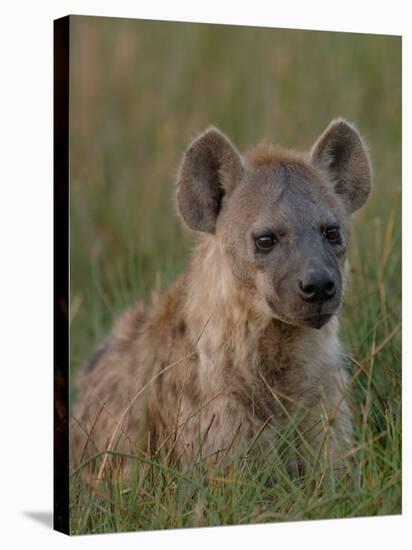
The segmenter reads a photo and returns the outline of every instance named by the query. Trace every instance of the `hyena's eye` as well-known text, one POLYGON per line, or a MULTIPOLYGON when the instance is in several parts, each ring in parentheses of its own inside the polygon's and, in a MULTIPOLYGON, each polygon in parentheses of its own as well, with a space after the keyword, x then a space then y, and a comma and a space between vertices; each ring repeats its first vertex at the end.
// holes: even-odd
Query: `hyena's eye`
POLYGON ((331 243, 340 243, 341 241, 341 237, 339 227, 335 226, 331 226, 323 229, 323 234, 327 240, 331 243))
POLYGON ((272 235, 263 235, 261 236, 255 237, 255 241, 256 249, 261 252, 268 252, 274 247, 277 242, 276 236, 272 235))

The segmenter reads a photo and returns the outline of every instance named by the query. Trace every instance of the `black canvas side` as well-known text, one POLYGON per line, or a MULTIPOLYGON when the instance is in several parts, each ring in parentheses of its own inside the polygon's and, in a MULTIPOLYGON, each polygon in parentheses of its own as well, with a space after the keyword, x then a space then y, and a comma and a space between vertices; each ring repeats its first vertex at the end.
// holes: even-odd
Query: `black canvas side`
POLYGON ((54 219, 54 384, 54 529, 69 535, 69 441, 68 437, 69 355, 69 209, 69 72, 70 20, 67 16, 54 21, 54 219))

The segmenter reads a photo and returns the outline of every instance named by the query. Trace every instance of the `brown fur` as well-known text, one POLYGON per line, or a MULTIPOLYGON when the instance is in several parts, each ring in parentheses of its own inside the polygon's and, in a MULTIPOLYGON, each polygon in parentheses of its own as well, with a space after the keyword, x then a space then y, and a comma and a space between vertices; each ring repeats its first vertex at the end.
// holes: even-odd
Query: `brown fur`
POLYGON ((180 213, 188 226, 203 233, 187 269, 163 296, 156 299, 146 311, 139 305, 130 308, 116 322, 112 332, 78 379, 79 395, 71 428, 72 462, 77 464, 98 451, 109 450, 157 453, 184 465, 192 464, 199 457, 215 460, 245 452, 260 429, 259 444, 264 453, 294 419, 315 453, 322 447, 322 454, 335 464, 352 443, 351 413, 346 398, 347 376, 343 365, 336 313, 340 303, 350 213, 365 203, 370 187, 369 162, 358 134, 350 125, 340 120, 331 124, 308 156, 262 144, 242 158, 228 139, 215 129, 208 130, 193 142, 184 156, 178 182, 177 200, 180 213), (319 306, 304 302, 299 296, 295 282, 312 268, 315 261, 329 270, 336 283, 336 297, 319 306), (269 254, 260 257, 253 248, 250 231, 258 222, 264 227, 273 223, 281 244, 269 254), (332 217, 341 227, 342 243, 334 248, 326 243, 315 225, 325 223, 332 217))
POLYGON ((265 141, 261 141, 258 145, 246 152, 245 157, 250 164, 255 167, 282 164, 299 164, 307 166, 307 162, 306 155, 304 155, 295 151, 276 146, 265 141))

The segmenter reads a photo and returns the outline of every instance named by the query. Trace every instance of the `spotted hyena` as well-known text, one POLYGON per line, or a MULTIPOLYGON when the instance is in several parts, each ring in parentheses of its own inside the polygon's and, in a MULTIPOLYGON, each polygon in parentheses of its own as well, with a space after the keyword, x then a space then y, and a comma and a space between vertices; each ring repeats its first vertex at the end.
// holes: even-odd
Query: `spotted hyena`
POLYGON ((75 464, 101 451, 149 452, 187 467, 200 457, 212 461, 245 453, 257 436, 262 452, 271 448, 293 422, 313 450, 336 464, 352 444, 352 414, 346 398, 347 380, 339 337, 337 313, 341 303, 351 214, 364 204, 370 191, 371 170, 366 148, 357 130, 341 118, 332 122, 306 155, 262 143, 242 156, 228 138, 215 128, 209 128, 192 142, 184 154, 178 177, 176 199, 181 218, 190 229, 199 233, 199 241, 186 270, 164 294, 155 298, 148 309, 139 304, 125 311, 116 321, 112 330, 78 378, 78 401, 72 418, 72 459, 75 464))

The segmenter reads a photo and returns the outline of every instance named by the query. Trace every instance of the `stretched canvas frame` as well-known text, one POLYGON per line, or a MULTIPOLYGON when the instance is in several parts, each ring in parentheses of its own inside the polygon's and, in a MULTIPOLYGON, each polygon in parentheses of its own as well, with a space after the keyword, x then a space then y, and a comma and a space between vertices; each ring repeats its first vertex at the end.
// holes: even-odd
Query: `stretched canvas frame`
MULTIPOLYGON (((400 237, 400 200, 395 195, 400 192, 400 155, 399 151, 400 137, 400 60, 401 46, 399 37, 380 37, 383 44, 386 40, 396 65, 393 75, 396 90, 392 104, 387 100, 389 91, 385 84, 386 76, 377 62, 379 56, 373 53, 373 48, 362 50, 368 39, 366 36, 353 35, 352 39, 357 43, 360 51, 368 51, 362 59, 370 55, 370 61, 371 95, 356 99, 348 108, 348 112, 361 114, 364 109, 366 122, 378 111, 382 103, 383 128, 387 131, 387 142, 390 143, 389 149, 395 152, 398 145, 398 155, 392 163, 379 159, 379 153, 385 154, 383 147, 385 140, 379 135, 380 130, 371 124, 367 130, 367 137, 371 139, 374 146, 371 149, 372 161, 386 174, 395 167, 391 188, 385 198, 393 206, 389 214, 382 208, 376 206, 379 201, 375 200, 376 222, 365 215, 359 223, 364 221, 367 231, 376 231, 376 254, 383 254, 377 265, 380 270, 380 307, 376 311, 379 318, 379 329, 369 328, 379 336, 373 342, 373 347, 363 354, 360 361, 355 356, 353 365, 358 365, 358 376, 364 376, 376 393, 375 397, 396 422, 374 432, 369 444, 378 446, 382 438, 388 438, 388 428, 396 426, 400 430, 397 415, 400 415, 400 338, 399 334, 400 310, 400 277, 399 273, 400 255, 399 241, 400 237), (387 390, 385 379, 387 364, 392 361, 395 366, 394 379, 398 381, 395 390, 391 392, 387 390), (381 288, 389 280, 387 293, 381 288), (384 333, 379 332, 386 322, 387 327, 384 333), (373 370, 367 370, 365 375, 365 363, 373 370), (387 302, 388 292, 391 297, 387 302)), ((70 534, 70 522, 69 511, 70 507, 69 428, 69 405, 73 379, 69 375, 70 322, 71 316, 70 312, 79 307, 78 302, 73 303, 72 290, 69 286, 71 273, 76 269, 76 264, 69 261, 70 227, 70 175, 76 172, 77 168, 71 171, 71 156, 72 136, 70 132, 71 85, 74 77, 73 66, 71 25, 73 20, 84 19, 80 16, 68 16, 54 22, 54 207, 55 211, 54 220, 54 296, 55 318, 54 346, 55 360, 54 397, 55 406, 54 417, 55 444, 54 449, 54 475, 55 529, 70 534)), ((208 120, 203 111, 209 114, 199 98, 199 111, 192 116, 195 122, 186 136, 187 142, 207 125, 225 121, 224 109, 231 109, 239 113, 228 125, 240 140, 249 144, 248 128, 239 121, 243 115, 247 118, 250 114, 242 113, 242 109, 247 103, 243 104, 242 91, 228 94, 220 110, 211 110, 218 119, 208 120), (232 98, 232 103, 227 103, 227 97, 232 98)), ((386 488, 387 500, 390 504, 376 503, 374 514, 400 513, 400 457, 397 470, 394 466, 392 473, 395 477, 395 484, 399 491, 397 494, 386 488)), ((174 136, 178 131, 178 121, 173 118, 173 108, 181 111, 184 96, 179 95, 178 87, 174 90, 175 96, 170 105, 170 126, 165 125, 163 143, 170 145, 170 131, 174 136)), ((298 136, 298 123, 291 112, 291 121, 288 128, 285 123, 280 124, 285 132, 291 132, 286 136, 292 147, 298 136)), ((177 170, 176 153, 174 149, 166 163, 170 187, 165 192, 172 196, 173 182, 173 169, 177 170)), ((262 116, 259 111, 263 104, 275 121, 277 116, 282 119, 276 108, 268 108, 271 99, 265 96, 267 103, 257 101, 253 106, 256 117, 262 116)), ((192 25, 192 29, 201 28, 202 24, 163 22, 157 22, 156 31, 161 26, 175 25, 177 41, 182 28, 192 25)), ((290 89, 284 92, 283 100, 295 106, 294 94, 299 95, 292 81, 290 89)), ((390 455, 397 457, 400 452, 400 433, 387 444, 393 444, 390 455)), ((219 64, 219 53, 211 42, 206 48, 206 53, 211 56, 213 63, 219 64)), ((138 27, 151 24, 146 21, 130 21, 129 25, 138 27)), ((156 63, 156 59, 149 50, 145 56, 147 63, 156 63)), ((285 57, 277 56, 273 65, 291 62, 285 57)), ((228 33, 241 33, 241 27, 226 26, 228 33)), ((361 445, 366 445, 366 441, 354 447, 354 455, 363 452, 361 445)), ((274 519, 288 520, 287 515, 273 514, 274 519)), ((90 342, 90 354, 81 358, 85 363, 94 352, 90 342)), ((378 181, 378 189, 382 188, 379 170, 374 178, 378 181)), ((263 513, 249 516, 268 521, 263 513)), ((103 23, 103 18, 87 18, 95 21, 97 26, 103 23)), ((305 33, 313 31, 282 31, 284 37, 286 33, 305 33)), ((153 286, 165 287, 164 282, 159 283, 153 278, 153 286)), ((303 126, 308 125, 308 119, 301 114, 303 126)), ((315 97, 310 98, 309 112, 314 104, 315 97)), ((319 109, 320 116, 324 116, 328 109, 319 109)), ((262 29, 266 34, 271 31, 276 34, 276 29, 262 29)), ((369 273, 373 289, 377 283, 369 273)), ((190 70, 185 81, 187 86, 190 81, 190 70)), ((264 123, 260 122, 256 125, 268 130, 264 123)), ((368 88, 360 86, 361 93, 366 93, 368 88)), ((371 37, 378 46, 379 37, 371 37)), ((290 67, 291 75, 295 69, 292 62, 290 67)), ((374 263, 370 265, 364 270, 373 269, 374 263)), ((317 63, 312 59, 314 72, 317 63)), ((338 112, 334 116, 344 115, 346 113, 338 112)), ((327 55, 326 50, 321 50, 322 55, 327 55)), ((351 87, 348 91, 348 98, 353 89, 351 87)), ((91 244, 85 239, 85 247, 91 244)), ((185 48, 183 40, 179 47, 185 48)), ((321 119, 323 125, 329 121, 321 119)), ((147 139, 155 139, 149 134, 147 139)), ((362 235, 358 240, 362 245, 362 235)), ((178 258, 179 268, 183 268, 178 258)), ((93 251, 90 245, 90 258, 93 251)), ((158 154, 163 155, 160 147, 158 154)), ((105 19, 107 25, 111 19, 105 19)), ((371 306, 370 314, 375 306, 371 306)), ((362 508, 358 514, 362 516, 362 508)), ((337 103, 341 109, 342 103, 337 103)), ((111 223, 108 217, 107 224, 111 223)), ((200 74, 194 69, 196 75, 200 74)))

